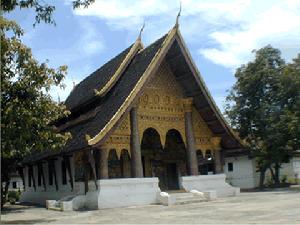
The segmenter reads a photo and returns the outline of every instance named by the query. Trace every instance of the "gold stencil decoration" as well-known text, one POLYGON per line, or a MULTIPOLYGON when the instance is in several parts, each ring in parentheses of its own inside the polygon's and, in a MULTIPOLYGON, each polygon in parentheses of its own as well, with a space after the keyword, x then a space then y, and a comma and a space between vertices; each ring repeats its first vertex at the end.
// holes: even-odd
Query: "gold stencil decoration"
POLYGON ((115 148, 118 158, 120 158, 122 150, 124 149, 128 150, 128 151, 130 155, 130 125, 129 114, 127 114, 120 123, 117 127, 115 131, 109 136, 102 147, 104 149, 110 150, 115 148))
POLYGON ((182 102, 183 94, 183 90, 177 82, 174 76, 165 62, 163 62, 159 69, 157 73, 148 84, 148 85, 144 90, 144 94, 140 98, 138 107, 139 131, 141 141, 143 136, 144 131, 148 128, 153 128, 159 133, 162 145, 165 146, 166 136, 167 132, 172 129, 175 129, 179 131, 181 135, 183 140, 185 141, 185 131, 184 114, 184 110, 182 102))
POLYGON ((214 137, 212 132, 200 115, 198 111, 193 107, 192 109, 193 123, 193 130, 194 132, 196 149, 200 149, 204 155, 206 150, 214 150, 218 148, 219 148, 221 139, 218 137, 214 137))
MULTIPOLYGON (((167 132, 172 129, 176 130, 180 133, 185 144, 186 144, 185 127, 185 119, 184 115, 187 108, 187 104, 190 103, 187 109, 192 110, 193 123, 193 127, 195 139, 196 149, 200 149, 204 152, 209 149, 212 150, 216 149, 219 145, 220 141, 214 138, 212 132, 203 120, 200 115, 194 107, 190 106, 192 103, 192 99, 184 98, 183 91, 181 87, 177 81, 166 63, 163 62, 158 71, 152 78, 147 85, 137 103, 138 117, 138 127, 140 142, 142 142, 143 134, 146 129, 151 128, 155 129, 159 133, 162 146, 165 146, 167 132)), ((102 147, 108 149, 116 149, 117 154, 119 158, 122 150, 125 149, 130 153, 130 118, 128 113, 110 136, 102 147)))

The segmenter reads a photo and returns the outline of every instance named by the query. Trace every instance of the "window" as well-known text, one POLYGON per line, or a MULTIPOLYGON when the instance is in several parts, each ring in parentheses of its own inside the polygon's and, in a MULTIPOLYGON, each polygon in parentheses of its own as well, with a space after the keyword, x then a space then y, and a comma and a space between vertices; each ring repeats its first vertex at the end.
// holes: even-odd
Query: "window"
POLYGON ((231 162, 229 163, 228 164, 228 172, 232 172, 233 170, 233 163, 231 162))
POLYGON ((66 171, 66 164, 65 160, 62 160, 61 164, 62 174, 62 184, 65 185, 67 184, 67 177, 66 174, 67 176, 66 171))
POLYGON ((17 187, 17 182, 13 181, 15 182, 12 182, 12 186, 15 190, 17 187))

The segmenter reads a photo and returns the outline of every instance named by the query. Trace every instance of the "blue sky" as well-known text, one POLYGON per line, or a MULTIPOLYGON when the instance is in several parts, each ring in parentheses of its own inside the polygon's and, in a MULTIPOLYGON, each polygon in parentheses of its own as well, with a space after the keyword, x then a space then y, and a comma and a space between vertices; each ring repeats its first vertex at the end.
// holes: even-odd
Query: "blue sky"
MULTIPOLYGON (((108 60, 113 57, 134 42, 144 21, 146 25, 142 37, 142 41, 146 46, 167 32, 174 25, 179 6, 179 1, 173 0, 98 0, 87 9, 73 10, 70 0, 50 1, 44 1, 57 7, 54 16, 57 26, 40 24, 33 28, 34 14, 33 10, 17 10, 6 17, 17 21, 25 31, 23 40, 32 50, 35 57, 40 61, 49 60, 49 64, 54 67, 62 65, 68 65, 68 75, 65 81, 67 87, 63 90, 52 89, 52 97, 57 100, 58 92, 61 100, 65 100, 72 88, 72 82, 78 83, 108 60)), ((282 51, 282 55, 288 62, 300 52, 300 0, 266 0, 262 1, 240 0, 223 1, 219 0, 182 0, 182 11, 180 21, 180 29, 185 41, 200 72, 219 107, 223 111, 224 100, 226 96, 226 92, 234 83, 234 72, 241 64, 246 63, 253 58, 252 50, 271 44, 282 51)))

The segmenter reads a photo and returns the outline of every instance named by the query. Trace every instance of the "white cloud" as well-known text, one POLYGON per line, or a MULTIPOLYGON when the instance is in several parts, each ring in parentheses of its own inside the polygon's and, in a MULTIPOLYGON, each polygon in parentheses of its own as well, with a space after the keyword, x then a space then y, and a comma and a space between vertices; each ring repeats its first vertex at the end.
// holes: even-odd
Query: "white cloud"
POLYGON ((234 68, 240 65, 240 64, 249 60, 251 50, 259 48, 269 44, 271 44, 281 49, 285 58, 290 59, 292 56, 286 50, 286 48, 295 48, 300 52, 300 8, 294 7, 291 8, 288 4, 284 5, 284 4, 279 3, 270 7, 270 8, 251 17, 244 28, 240 30, 232 31, 213 32, 209 36, 219 44, 219 48, 208 48, 199 50, 199 52, 209 59, 216 63, 230 68, 234 68))
POLYGON ((81 39, 80 39, 76 45, 77 50, 80 51, 82 50, 85 54, 89 56, 103 51, 105 49, 104 45, 104 41, 101 35, 101 34, 98 33, 96 27, 90 23, 86 22, 82 22, 81 25, 83 34, 81 39), (83 47, 84 45, 84 49, 83 47))
MULTIPOLYGON (((195 43, 198 49, 198 53, 215 63, 233 69, 243 63, 247 62, 251 57, 251 51, 262 47, 268 44, 271 44, 281 49, 286 59, 293 58, 291 48, 300 51, 300 0, 267 0, 263 1, 257 0, 238 0, 224 1, 218 0, 214 1, 204 0, 182 0, 182 7, 181 28, 184 38, 195 43)), ((145 33, 143 34, 146 44, 154 40, 163 34, 174 24, 176 15, 179 7, 179 1, 169 0, 133 0, 129 1, 117 0, 98 0, 87 9, 78 9, 74 13, 80 16, 95 16, 105 21, 111 29, 126 30, 132 35, 137 35, 140 26, 146 19, 146 26, 145 33)))

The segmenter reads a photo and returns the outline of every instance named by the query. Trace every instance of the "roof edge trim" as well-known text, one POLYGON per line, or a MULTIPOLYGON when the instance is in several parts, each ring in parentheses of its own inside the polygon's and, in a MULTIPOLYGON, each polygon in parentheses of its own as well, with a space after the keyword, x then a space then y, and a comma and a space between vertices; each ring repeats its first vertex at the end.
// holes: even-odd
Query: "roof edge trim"
POLYGON ((104 97, 115 84, 121 76, 128 65, 139 50, 144 48, 144 47, 140 39, 137 39, 134 44, 131 48, 129 52, 127 54, 125 58, 122 62, 117 70, 111 78, 105 85, 104 87, 99 90, 95 89, 96 96, 104 97))
POLYGON ((107 132, 113 128, 122 115, 126 110, 130 104, 135 98, 142 87, 151 73, 157 63, 161 59, 163 54, 168 48, 175 38, 176 33, 177 29, 173 28, 172 28, 163 42, 159 50, 158 50, 148 66, 146 70, 138 81, 134 88, 125 100, 124 102, 118 110, 110 120, 103 128, 99 133, 92 138, 88 140, 88 144, 91 145, 95 145, 104 138, 107 132))
POLYGON ((178 28, 177 33, 180 43, 186 55, 186 56, 189 61, 193 71, 195 72, 194 76, 200 88, 203 92, 207 99, 209 104, 213 110, 223 126, 229 133, 232 137, 233 137, 243 146, 245 145, 241 139, 238 136, 232 129, 227 122, 221 112, 217 106, 208 89, 201 75, 201 74, 192 58, 190 53, 187 47, 179 30, 178 28))

